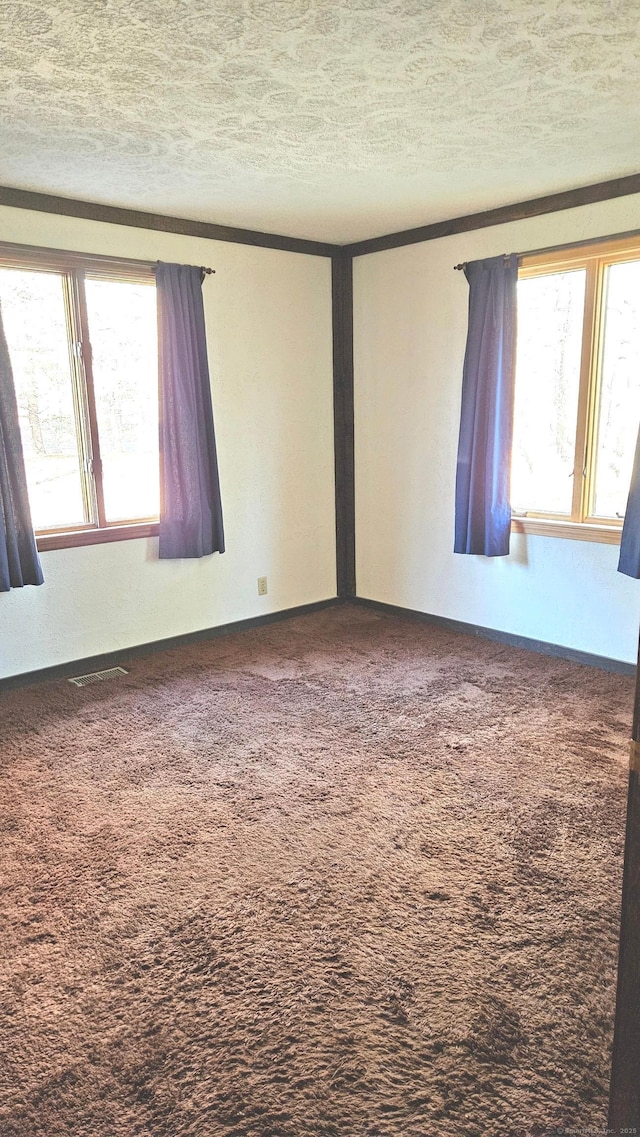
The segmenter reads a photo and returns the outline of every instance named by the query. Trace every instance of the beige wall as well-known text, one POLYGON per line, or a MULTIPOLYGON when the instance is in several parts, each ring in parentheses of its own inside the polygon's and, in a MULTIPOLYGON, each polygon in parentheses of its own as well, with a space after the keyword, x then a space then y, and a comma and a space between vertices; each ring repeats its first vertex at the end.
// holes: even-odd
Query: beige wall
POLYGON ((462 374, 469 290, 463 274, 451 270, 458 262, 514 251, 522 251, 640 228, 640 196, 634 196, 357 258, 355 262, 356 535, 358 595, 631 662, 635 660, 640 614, 640 583, 616 573, 618 548, 611 546, 539 537, 513 537, 511 557, 491 559, 453 554, 454 491, 462 374))
POLYGON ((205 281, 204 291, 227 552, 197 561, 159 562, 155 538, 43 553, 44 586, 0 594, 0 676, 7 676, 335 596, 334 472, 333 460, 331 296, 330 260, 0 207, 0 240, 127 257, 212 265, 217 273, 205 281), (257 597, 256 577, 268 575, 269 594, 257 597))
MULTIPOLYGON (((0 207, 0 240, 140 258, 211 264, 218 271, 204 285, 227 552, 196 562, 159 562, 154 539, 43 553, 46 585, 0 595, 0 677, 335 596, 330 265, 326 259, 60 217, 0 207), (269 596, 257 598, 256 576, 269 576, 269 596)), ((635 657, 640 608, 640 583, 616 574, 616 547, 538 537, 515 537, 508 560, 452 555, 455 465, 468 294, 465 279, 451 267, 460 261, 640 228, 640 195, 355 259, 355 298, 357 580, 360 595, 631 662, 635 657)))

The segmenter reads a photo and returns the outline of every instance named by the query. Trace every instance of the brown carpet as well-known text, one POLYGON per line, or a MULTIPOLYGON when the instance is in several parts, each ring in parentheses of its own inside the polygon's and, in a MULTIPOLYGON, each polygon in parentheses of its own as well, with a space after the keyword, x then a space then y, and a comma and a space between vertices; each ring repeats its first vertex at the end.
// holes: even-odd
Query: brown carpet
POLYGON ((3 1137, 343 1137, 530 1137, 565 1127, 604 1127, 612 1027, 632 680, 357 608, 340 608, 136 661, 125 679, 78 690, 63 681, 6 694, 0 723, 2 872, 0 1131, 3 1137))

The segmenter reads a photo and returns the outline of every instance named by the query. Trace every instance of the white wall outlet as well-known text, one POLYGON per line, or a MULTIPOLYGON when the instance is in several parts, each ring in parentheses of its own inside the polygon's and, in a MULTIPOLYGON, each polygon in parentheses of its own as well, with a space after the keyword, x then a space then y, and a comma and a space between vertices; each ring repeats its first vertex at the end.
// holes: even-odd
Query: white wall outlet
POLYGON ((258 595, 262 596, 268 594, 268 587, 267 576, 257 578, 257 585, 258 595))

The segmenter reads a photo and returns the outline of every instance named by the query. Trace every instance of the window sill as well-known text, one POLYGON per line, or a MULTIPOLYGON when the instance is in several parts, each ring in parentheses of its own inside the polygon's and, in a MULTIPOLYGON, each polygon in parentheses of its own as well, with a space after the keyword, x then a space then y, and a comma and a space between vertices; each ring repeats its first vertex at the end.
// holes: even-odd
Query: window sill
POLYGON ((565 539, 619 545, 621 539, 622 525, 583 523, 543 518, 527 517, 517 517, 513 516, 511 526, 512 532, 555 537, 565 539))
POLYGON ((37 547, 40 552, 104 543, 157 536, 160 524, 156 521, 150 521, 99 528, 93 528, 54 532, 36 534, 37 547))

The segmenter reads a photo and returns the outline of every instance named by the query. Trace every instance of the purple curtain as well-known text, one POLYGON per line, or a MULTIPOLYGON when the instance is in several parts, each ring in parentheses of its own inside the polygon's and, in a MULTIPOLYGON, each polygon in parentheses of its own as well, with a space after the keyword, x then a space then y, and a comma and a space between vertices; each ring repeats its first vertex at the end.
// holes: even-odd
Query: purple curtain
POLYGON ((468 331, 463 373, 461 419, 458 450, 455 509, 455 553, 504 556, 509 554, 511 515, 510 498, 510 466, 513 426, 514 369, 515 362, 517 257, 512 255, 471 262, 464 268, 469 285, 469 308, 468 331))
POLYGON ((11 364, 0 312, 0 592, 27 585, 39 585, 44 582, 32 526, 18 413, 11 364))
POLYGON ((639 433, 636 448, 631 482, 623 526, 618 567, 618 571, 636 579, 640 579, 640 431, 639 433))
POLYGON ((158 304, 160 423, 161 508, 159 534, 159 556, 164 559, 195 558, 224 550, 224 538, 202 294, 203 270, 198 267, 160 263, 156 273, 158 304))

